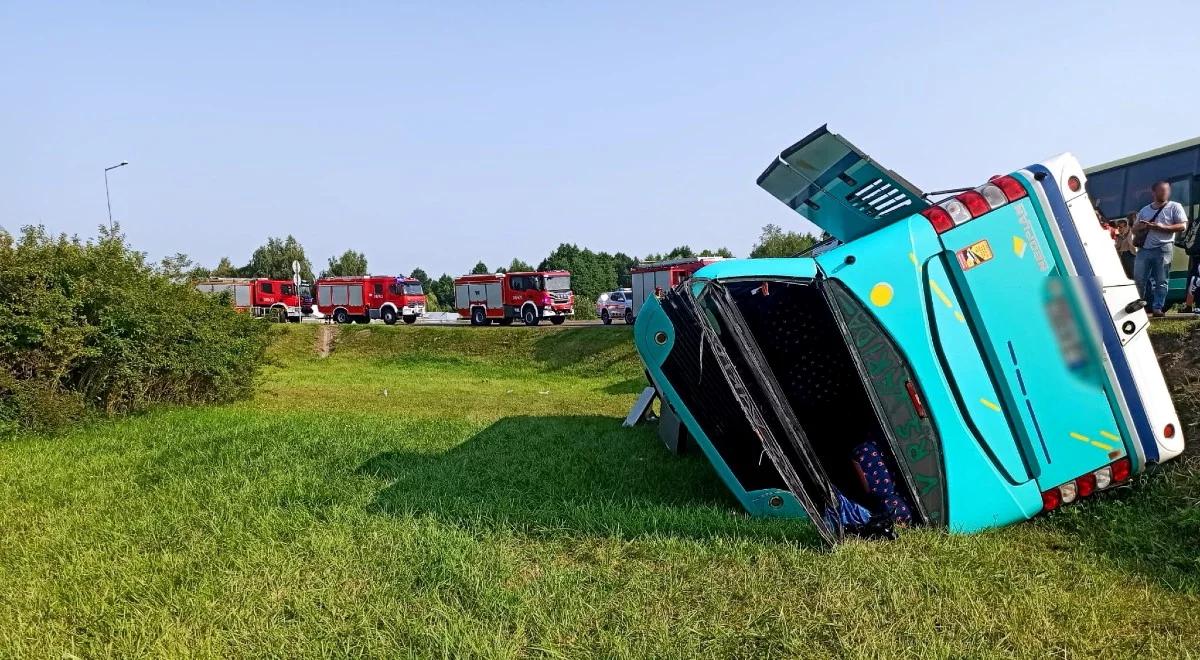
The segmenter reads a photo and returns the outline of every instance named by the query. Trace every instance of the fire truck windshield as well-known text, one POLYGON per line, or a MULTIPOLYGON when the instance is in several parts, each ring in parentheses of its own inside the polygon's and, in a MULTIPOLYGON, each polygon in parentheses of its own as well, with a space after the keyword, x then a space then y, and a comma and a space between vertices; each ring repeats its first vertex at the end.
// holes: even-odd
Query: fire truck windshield
POLYGON ((415 282, 413 283, 404 283, 404 293, 408 295, 423 295, 423 288, 420 282, 415 282))
POLYGON ((571 286, 570 281, 570 276, 553 276, 544 278, 544 290, 549 291, 562 291, 569 290, 571 286))

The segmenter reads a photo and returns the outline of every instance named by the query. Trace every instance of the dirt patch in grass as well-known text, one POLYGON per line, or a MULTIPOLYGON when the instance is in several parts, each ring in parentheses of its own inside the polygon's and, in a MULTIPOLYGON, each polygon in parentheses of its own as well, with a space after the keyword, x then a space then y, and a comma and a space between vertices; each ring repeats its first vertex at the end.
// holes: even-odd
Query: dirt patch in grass
POLYGON ((327 358, 334 349, 336 334, 336 327, 332 325, 324 324, 319 327, 316 336, 316 351, 319 358, 327 358))

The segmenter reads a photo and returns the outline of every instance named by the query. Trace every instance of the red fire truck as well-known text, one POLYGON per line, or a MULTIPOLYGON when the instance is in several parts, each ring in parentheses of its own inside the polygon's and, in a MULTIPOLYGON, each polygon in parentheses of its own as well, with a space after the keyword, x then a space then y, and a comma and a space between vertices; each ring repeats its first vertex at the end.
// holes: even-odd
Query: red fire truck
POLYGON ((574 296, 571 288, 570 273, 566 271, 544 271, 465 275, 454 280, 456 309, 462 318, 469 319, 472 325, 488 325, 493 319, 501 325, 509 325, 519 318, 526 325, 537 325, 542 318, 548 318, 554 325, 560 325, 573 314, 574 296))
POLYGON ((354 322, 368 323, 373 319, 381 319, 390 326, 401 319, 408 324, 412 324, 425 313, 426 298, 420 281, 412 278, 383 275, 320 277, 314 285, 316 309, 338 324, 354 322))
POLYGON ((713 262, 720 261, 722 257, 696 257, 643 263, 631 269, 632 289, 632 310, 635 318, 643 302, 650 296, 664 293, 690 278, 699 269, 713 262))
POLYGON ((298 293, 295 284, 289 280, 258 278, 213 278, 196 283, 196 289, 204 293, 216 295, 225 292, 229 293, 232 306, 237 310, 251 313, 256 316, 266 317, 283 322, 299 322, 301 318, 301 307, 298 293))

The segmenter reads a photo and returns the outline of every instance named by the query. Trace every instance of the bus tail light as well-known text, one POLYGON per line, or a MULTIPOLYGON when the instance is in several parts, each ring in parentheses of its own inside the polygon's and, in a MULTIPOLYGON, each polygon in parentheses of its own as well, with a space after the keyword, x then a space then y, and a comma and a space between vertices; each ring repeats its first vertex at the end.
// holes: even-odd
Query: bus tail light
POLYGON ((1009 175, 993 177, 989 182, 1002 190, 1009 202, 1014 202, 1027 196, 1027 192, 1018 180, 1009 175))
POLYGON ((1062 503, 1062 498, 1059 490, 1055 488, 1042 493, 1043 509, 1045 511, 1052 511, 1058 508, 1062 503))
POLYGON ((979 191, 967 191, 956 196, 955 199, 959 200, 968 211, 972 219, 990 212, 993 208, 979 191))
POLYGON ((1062 504, 1069 504, 1075 501, 1078 495, 1077 487, 1075 482, 1071 481, 1061 485, 1058 488, 1061 498, 1062 504))
POLYGON ((954 227, 954 222, 949 213, 940 206, 932 206, 921 212, 929 221, 937 233, 943 233, 954 227))
POLYGON ((1131 469, 1131 465, 1128 458, 1123 458, 1111 464, 1112 472, 1112 479, 1114 483, 1117 483, 1125 481, 1130 478, 1131 469))
POLYGON ((1075 484, 1079 497, 1087 497, 1094 493, 1097 489, 1097 477, 1093 474, 1087 474, 1076 479, 1075 484))
POLYGON ((1072 503, 1082 498, 1088 497, 1098 491, 1106 489, 1130 478, 1131 470, 1131 460, 1127 457, 1118 460, 1111 464, 1041 493, 1043 504, 1043 511, 1051 511, 1063 505, 1072 503))
POLYGON ((1007 204, 1026 197, 1027 193, 1021 183, 1012 176, 999 176, 993 178, 986 184, 974 190, 967 190, 921 212, 929 221, 937 233, 943 233, 953 228, 1007 204))

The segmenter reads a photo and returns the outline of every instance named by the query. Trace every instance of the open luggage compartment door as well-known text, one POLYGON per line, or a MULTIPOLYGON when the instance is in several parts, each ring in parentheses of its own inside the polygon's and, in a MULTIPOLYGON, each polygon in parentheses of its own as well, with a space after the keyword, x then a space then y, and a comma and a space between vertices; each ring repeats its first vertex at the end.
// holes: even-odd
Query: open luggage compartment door
POLYGON ((757 180, 758 185, 794 210, 844 243, 926 209, 930 206, 920 190, 894 172, 882 167, 846 140, 822 126, 799 142, 782 152, 757 180))
POLYGON ((826 542, 833 545, 844 537, 839 497, 823 471, 803 431, 734 304, 720 285, 711 282, 698 299, 686 285, 673 290, 660 301, 675 333, 671 353, 663 367, 673 389, 700 428, 690 429, 716 453, 708 455, 720 471, 740 480, 747 491, 753 489, 739 473, 739 466, 746 464, 746 457, 768 458, 782 486, 795 497, 826 542))

